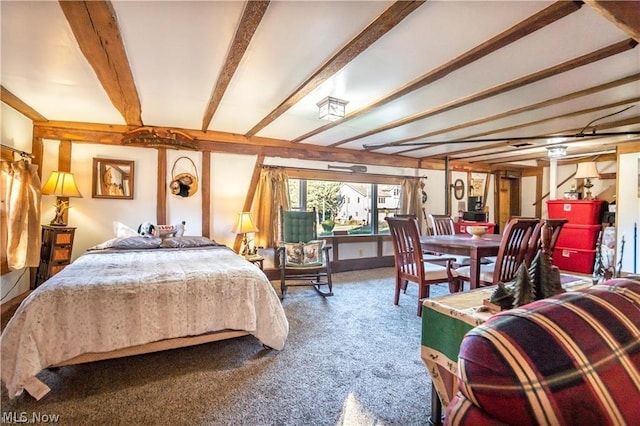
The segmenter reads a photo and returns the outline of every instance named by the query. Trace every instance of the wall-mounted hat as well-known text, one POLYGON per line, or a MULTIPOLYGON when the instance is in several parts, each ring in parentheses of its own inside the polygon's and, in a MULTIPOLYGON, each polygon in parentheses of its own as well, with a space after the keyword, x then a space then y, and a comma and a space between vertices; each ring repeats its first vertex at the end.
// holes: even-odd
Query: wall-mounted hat
POLYGON ((178 158, 174 163, 172 169, 172 179, 169 187, 172 194, 181 197, 189 197, 195 194, 198 188, 198 180, 197 169, 194 162, 190 158, 182 156, 178 158), (176 174, 176 166, 180 160, 185 160, 191 163, 194 173, 184 172, 176 174))

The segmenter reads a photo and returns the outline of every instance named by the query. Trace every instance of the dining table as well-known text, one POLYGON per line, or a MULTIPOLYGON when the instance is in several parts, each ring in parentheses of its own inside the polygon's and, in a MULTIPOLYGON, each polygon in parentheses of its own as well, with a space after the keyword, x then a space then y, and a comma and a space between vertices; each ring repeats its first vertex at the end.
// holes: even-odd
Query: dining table
POLYGON ((492 234, 486 234, 479 238, 475 238, 471 235, 467 234, 456 234, 454 235, 443 235, 421 236, 420 239, 421 247, 424 251, 447 254, 469 256, 470 260, 470 288, 474 289, 479 287, 480 279, 480 268, 483 257, 492 256, 497 256, 502 238, 502 235, 492 234))

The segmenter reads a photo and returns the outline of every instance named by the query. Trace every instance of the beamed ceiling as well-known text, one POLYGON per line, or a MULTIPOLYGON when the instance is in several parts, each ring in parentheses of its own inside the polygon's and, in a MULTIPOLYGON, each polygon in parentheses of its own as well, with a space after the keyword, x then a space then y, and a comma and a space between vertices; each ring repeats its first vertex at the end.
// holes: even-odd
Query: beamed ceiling
POLYGON ((176 130, 194 140, 200 149, 352 162, 410 166, 441 162, 445 158, 478 166, 533 165, 546 158, 546 145, 562 143, 572 155, 611 151, 618 145, 638 141, 640 122, 640 2, 636 1, 379 1, 44 1, 2 1, 2 101, 34 120, 35 137, 120 145, 122 134, 143 127, 166 132, 176 130), (348 101, 346 117, 334 122, 319 120, 317 103, 328 95, 348 101), (557 135, 575 135, 560 142, 557 135))

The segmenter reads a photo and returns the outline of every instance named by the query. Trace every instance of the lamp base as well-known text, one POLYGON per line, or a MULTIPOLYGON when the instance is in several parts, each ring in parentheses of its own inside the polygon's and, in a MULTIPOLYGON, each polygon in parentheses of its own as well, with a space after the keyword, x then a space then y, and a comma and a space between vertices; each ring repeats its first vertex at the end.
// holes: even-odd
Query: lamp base
POLYGON ((590 178, 587 178, 585 183, 583 185, 586 190, 584 195, 584 199, 587 200, 593 200, 594 198, 592 195, 591 189, 594 185, 591 183, 590 178))
POLYGON ((54 218, 50 221, 50 226, 68 226, 64 219, 64 215, 65 211, 69 208, 69 202, 60 200, 55 204, 55 214, 54 218))

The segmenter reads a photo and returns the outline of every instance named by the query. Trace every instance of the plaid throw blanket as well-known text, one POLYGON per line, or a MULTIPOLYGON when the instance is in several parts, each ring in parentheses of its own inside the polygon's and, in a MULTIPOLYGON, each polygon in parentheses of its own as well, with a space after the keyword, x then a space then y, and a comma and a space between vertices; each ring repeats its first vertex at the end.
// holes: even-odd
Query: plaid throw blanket
POLYGON ((446 423, 456 425, 510 424, 517 425, 640 425, 640 281, 617 279, 579 291, 569 292, 493 316, 485 323, 471 330, 464 338, 459 354, 458 393, 447 408, 446 423))

